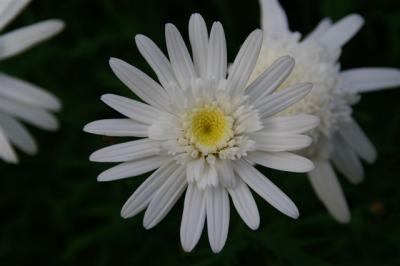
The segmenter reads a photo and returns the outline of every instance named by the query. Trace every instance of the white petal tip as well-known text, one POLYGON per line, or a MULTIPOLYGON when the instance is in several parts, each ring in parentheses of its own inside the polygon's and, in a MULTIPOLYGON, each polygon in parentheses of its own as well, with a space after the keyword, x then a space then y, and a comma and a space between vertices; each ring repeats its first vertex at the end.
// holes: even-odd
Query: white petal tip
POLYGON ((352 14, 347 17, 350 19, 352 19, 353 23, 359 27, 363 27, 361 26, 363 25, 365 21, 363 17, 361 15, 357 14, 352 14))
POLYGON ((257 222, 253 224, 248 224, 248 226, 251 230, 255 230, 254 231, 258 229, 260 224, 260 221, 257 222))
POLYGON ((350 214, 346 214, 339 216, 335 216, 334 219, 338 222, 342 224, 347 224, 351 222, 351 218, 350 214))
POLYGON ((212 251, 212 252, 216 254, 216 253, 220 253, 220 251, 221 251, 223 247, 211 247, 212 251))
POLYGON ((90 123, 88 124, 83 127, 83 131, 87 133, 92 133, 92 129, 93 129, 91 124, 93 123, 90 123))
POLYGON ((61 20, 55 19, 52 19, 44 21, 48 25, 50 29, 48 30, 50 31, 54 34, 57 34, 62 31, 65 27, 65 22, 61 20))
POLYGON ((294 209, 291 210, 286 214, 290 217, 294 219, 298 219, 300 215, 298 208, 295 206, 294 205, 294 209))

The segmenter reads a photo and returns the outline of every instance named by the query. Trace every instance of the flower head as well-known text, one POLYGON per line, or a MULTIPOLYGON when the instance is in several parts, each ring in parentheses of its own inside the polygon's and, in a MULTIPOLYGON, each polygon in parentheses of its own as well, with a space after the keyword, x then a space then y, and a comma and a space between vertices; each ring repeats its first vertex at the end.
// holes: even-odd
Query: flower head
POLYGON ((186 191, 181 228, 181 242, 185 251, 193 250, 199 239, 206 219, 210 244, 213 251, 218 252, 223 248, 228 234, 230 208, 229 195, 240 216, 250 228, 255 229, 259 226, 259 213, 249 187, 281 212, 293 218, 298 218, 298 210, 289 198, 255 168, 255 164, 286 171, 303 172, 310 171, 314 167, 309 160, 289 152, 310 146, 311 138, 302 134, 318 125, 318 118, 308 115, 273 117, 278 113, 300 100, 311 91, 310 83, 298 84, 274 93, 275 89, 286 79, 295 64, 291 57, 283 57, 277 60, 252 83, 246 86, 256 63, 262 43, 262 31, 256 30, 249 35, 235 59, 229 74, 227 76, 227 57, 225 37, 222 25, 218 22, 214 23, 209 34, 203 18, 198 14, 193 14, 189 23, 189 32, 193 61, 178 30, 171 24, 166 25, 165 30, 169 61, 150 39, 142 35, 136 36, 136 43, 141 53, 156 73, 160 84, 136 68, 118 59, 112 58, 109 63, 115 74, 136 94, 148 104, 115 95, 105 95, 101 97, 105 103, 127 117, 127 119, 111 119, 92 122, 85 127, 85 132, 113 136, 133 136, 141 139, 104 148, 92 154, 90 160, 101 162, 124 162, 98 175, 98 181, 109 181, 138 175, 157 169, 133 194, 122 208, 121 215, 126 218, 133 216, 146 208, 143 224, 145 228, 152 228, 164 218, 182 194, 186 191))
POLYGON ((342 46, 353 37, 363 24, 363 18, 357 14, 350 15, 333 24, 330 19, 325 19, 320 22, 314 31, 302 39, 299 32, 290 32, 285 12, 276 0, 260 0, 262 17, 262 26, 264 33, 264 40, 258 61, 250 81, 256 78, 273 62, 276 57, 288 54, 296 59, 296 67, 291 75, 280 87, 283 88, 306 80, 313 83, 314 87, 311 93, 302 100, 283 111, 278 115, 295 115, 301 113, 316 115, 321 121, 318 127, 311 132, 313 139, 313 144, 300 153, 312 159, 316 167, 309 175, 311 183, 317 194, 332 215, 340 222, 349 222, 350 214, 341 188, 330 162, 353 183, 359 183, 363 178, 363 169, 359 158, 371 163, 376 159, 376 150, 352 117, 352 106, 359 101, 361 92, 366 92, 400 85, 400 73, 399 69, 383 68, 363 68, 341 71, 339 61, 342 46))
MULTIPOLYGON (((58 127, 58 122, 51 112, 59 110, 61 105, 56 97, 40 88, 21 80, 9 76, 5 74, 0 73, 0 158, 7 162, 16 163, 18 160, 11 143, 26 153, 31 154, 36 153, 37 149, 36 142, 24 126, 18 121, 20 120, 46 130, 56 130, 58 127)), ((47 20, 19 29, 13 31, 0 36, 0 61, 18 54, 41 42, 46 40, 61 31, 64 24, 58 20, 47 20)), ((25 0, 4 0, 0 2, 0 31, 31 1, 25 0)))

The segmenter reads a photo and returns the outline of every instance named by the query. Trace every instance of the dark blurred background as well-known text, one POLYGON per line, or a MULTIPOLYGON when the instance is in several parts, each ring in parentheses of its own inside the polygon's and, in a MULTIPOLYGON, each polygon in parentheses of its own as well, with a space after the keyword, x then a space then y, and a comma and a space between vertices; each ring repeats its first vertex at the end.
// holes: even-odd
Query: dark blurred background
MULTIPOLYGON (((111 143, 118 143, 120 139, 96 136, 83 133, 81 128, 89 121, 120 116, 98 100, 103 93, 114 93, 132 97, 131 93, 113 74, 108 65, 109 56, 119 57, 150 73, 150 69, 135 48, 133 37, 142 32, 164 48, 164 23, 169 22, 175 23, 187 39, 187 25, 191 12, 201 12, 209 25, 216 20, 221 21, 226 31, 230 61, 249 32, 259 26, 259 9, 257 0, 240 1, 216 0, 191 1, 72 0, 64 1, 36 0, 6 29, 9 30, 49 18, 62 18, 68 26, 61 35, 17 57, 1 62, 0 70, 24 79, 47 89, 63 100, 64 108, 58 116, 62 126, 55 135, 29 127, 40 145, 39 155, 31 157, 20 154, 21 164, 14 166, 0 162, 0 265, 254 265, 400 265, 400 154, 400 90, 390 90, 366 94, 355 109, 355 116, 377 147, 379 154, 377 162, 371 166, 366 165, 366 179, 360 186, 353 186, 341 178, 352 212, 352 222, 343 226, 331 219, 312 191, 305 175, 285 174, 264 169, 264 173, 285 191, 297 204, 301 212, 300 220, 291 220, 257 197, 262 220, 259 230, 253 231, 247 228, 232 208, 230 230, 227 244, 221 253, 216 255, 211 253, 205 231, 197 248, 191 253, 184 253, 180 247, 179 232, 182 209, 182 200, 156 228, 147 232, 142 226, 142 214, 128 220, 120 218, 119 211, 125 201, 146 176, 107 183, 96 183, 96 175, 111 165, 88 162, 90 152, 111 143)), ((328 16, 336 20, 352 12, 359 12, 366 20, 366 24, 357 36, 345 47, 341 62, 343 68, 363 66, 381 66, 400 67, 400 2, 396 0, 287 0, 281 2, 288 14, 291 28, 307 34, 321 18, 328 16)))

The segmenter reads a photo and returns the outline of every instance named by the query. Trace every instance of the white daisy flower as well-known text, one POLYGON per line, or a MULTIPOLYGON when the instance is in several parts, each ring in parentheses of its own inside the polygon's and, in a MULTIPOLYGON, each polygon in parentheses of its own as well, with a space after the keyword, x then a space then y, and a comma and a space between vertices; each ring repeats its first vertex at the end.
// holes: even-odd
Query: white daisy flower
POLYGON ((199 14, 193 14, 189 23, 189 34, 193 57, 193 61, 181 35, 174 25, 166 24, 165 31, 169 61, 151 39, 139 34, 135 39, 140 52, 153 69, 159 80, 160 84, 136 68, 118 59, 112 58, 109 65, 122 82, 147 103, 143 103, 120 96, 108 94, 101 97, 105 103, 127 117, 126 119, 109 119, 92 122, 83 129, 87 132, 103 135, 137 137, 142 139, 106 147, 92 154, 90 160, 98 162, 123 162, 100 174, 98 181, 110 181, 138 175, 157 169, 133 194, 122 208, 121 215, 125 218, 132 217, 146 208, 143 224, 146 229, 152 228, 164 218, 182 194, 186 191, 180 235, 184 251, 191 251, 199 241, 206 219, 210 244, 213 252, 219 252, 223 247, 227 238, 230 213, 229 195, 240 216, 251 229, 257 229, 260 221, 258 210, 248 186, 281 212, 295 219, 299 214, 296 206, 284 193, 258 171, 253 165, 257 164, 276 169, 295 172, 306 172, 314 168, 312 162, 290 152, 309 146, 312 138, 302 134, 316 126, 319 121, 315 116, 301 115, 276 118, 272 116, 300 100, 311 91, 311 83, 298 84, 276 93, 272 93, 288 76, 295 64, 291 57, 283 57, 274 62, 261 76, 248 86, 246 85, 256 63, 262 43, 262 33, 259 29, 251 33, 242 46, 227 78, 227 55, 224 31, 220 22, 214 22, 209 36, 205 22, 199 14))
MULTIPOLYGON (((17 156, 11 144, 28 154, 35 154, 37 151, 37 146, 35 141, 31 135, 19 120, 46 130, 56 130, 58 127, 58 122, 51 112, 59 110, 61 105, 58 99, 48 92, 36 86, 2 73, 0 73, 0 158, 7 162, 14 163, 18 162, 17 156)), ((0 60, 7 59, 22 52, 60 32, 64 26, 64 22, 57 20, 48 20, 9 32, 0 36, 0 60)), ((30 2, 29 0, 0 0, 0 31, 30 2)))
POLYGON ((321 21, 314 31, 302 39, 299 33, 290 31, 285 13, 277 0, 261 0, 262 28, 264 32, 264 39, 259 59, 249 82, 256 79, 277 57, 288 54, 294 57, 296 61, 296 67, 291 75, 281 86, 282 88, 305 80, 313 83, 314 87, 313 91, 301 101, 280 113, 284 115, 293 115, 304 113, 318 116, 321 122, 319 126, 312 132, 313 144, 301 153, 312 159, 316 168, 308 174, 311 183, 318 196, 335 219, 344 223, 350 221, 350 213, 342 190, 331 164, 353 183, 359 183, 363 178, 364 174, 360 158, 372 164, 376 158, 376 151, 373 145, 352 117, 352 105, 358 102, 361 93, 393 87, 400 86, 400 70, 390 68, 360 68, 341 71, 338 60, 341 52, 341 47, 359 30, 363 23, 362 17, 355 14, 350 15, 333 24, 329 18, 321 21))

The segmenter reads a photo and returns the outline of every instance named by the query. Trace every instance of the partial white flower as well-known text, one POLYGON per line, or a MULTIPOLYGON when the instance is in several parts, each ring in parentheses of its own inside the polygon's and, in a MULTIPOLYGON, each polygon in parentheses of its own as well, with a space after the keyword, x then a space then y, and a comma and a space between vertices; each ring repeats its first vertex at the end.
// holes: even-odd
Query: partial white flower
POLYGON ((193 14, 189 23, 189 32, 193 61, 178 29, 171 24, 166 24, 165 31, 169 60, 149 38, 138 34, 135 39, 138 49, 157 75, 160 84, 136 68, 118 59, 112 58, 110 64, 113 71, 134 93, 144 100, 147 104, 116 95, 102 95, 102 101, 128 118, 122 119, 109 119, 92 122, 83 129, 87 132, 110 136, 140 137, 140 139, 104 148, 92 154, 90 160, 100 162, 123 162, 97 176, 99 181, 110 181, 143 174, 156 169, 128 200, 122 208, 121 215, 125 218, 132 217, 146 208, 143 224, 146 229, 152 228, 164 218, 182 194, 186 191, 181 228, 181 243, 185 251, 191 251, 199 241, 206 219, 210 244, 213 252, 219 252, 225 244, 228 232, 230 211, 229 196, 242 219, 252 229, 257 229, 260 221, 258 210, 249 187, 281 212, 293 218, 299 217, 298 209, 286 195, 253 166, 257 164, 284 171, 307 172, 314 168, 312 162, 291 152, 309 146, 312 138, 302 134, 318 125, 318 118, 308 115, 299 115, 275 118, 273 116, 300 100, 311 91, 311 84, 304 83, 273 93, 289 74, 295 65, 291 57, 283 57, 274 62, 261 76, 248 86, 246 85, 256 63, 262 43, 262 30, 256 30, 250 34, 242 46, 227 78, 227 55, 224 31, 219 21, 213 24, 210 34, 202 17, 198 14, 193 14))
MULTIPOLYGON (((18 163, 18 158, 11 144, 28 154, 35 154, 37 150, 36 142, 26 128, 21 124, 20 120, 46 130, 56 130, 58 127, 58 122, 52 113, 60 109, 61 105, 58 99, 48 92, 44 90, 26 82, 4 74, 0 73, 0 158, 7 162, 14 163, 18 163)), ((61 31, 64 26, 64 22, 57 20, 47 20, 22 28, 7 33, 0 36, 0 61, 23 52, 28 49, 37 44, 48 39, 61 31)), ((2 0, 0 3, 0 31, 31 1, 27 0, 2 0)))
POLYGON ((316 167, 308 174, 312 185, 318 196, 335 219, 344 223, 350 221, 350 213, 343 193, 331 163, 352 183, 359 183, 363 178, 364 174, 360 158, 372 164, 376 158, 376 151, 373 145, 352 117, 352 105, 358 102, 360 98, 359 93, 400 86, 400 70, 390 68, 361 68, 341 71, 338 60, 340 55, 342 46, 353 37, 363 24, 363 20, 361 16, 354 14, 348 16, 333 24, 328 18, 321 21, 314 31, 302 39, 300 34, 289 30, 288 23, 285 12, 276 0, 260 0, 262 17, 262 28, 264 32, 264 39, 259 59, 250 79, 255 80, 277 57, 288 54, 296 59, 296 67, 291 75, 280 87, 283 88, 304 81, 313 82, 314 88, 311 93, 301 101, 280 113, 279 115, 296 115, 302 113, 315 115, 320 118, 321 123, 311 134, 314 140, 312 145, 300 153, 312 159, 316 167))

